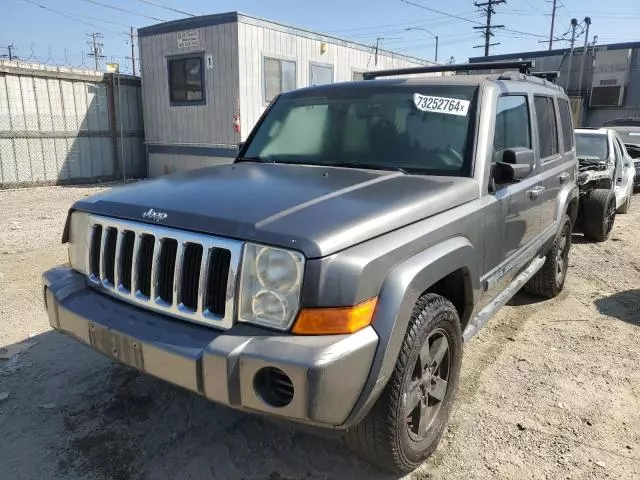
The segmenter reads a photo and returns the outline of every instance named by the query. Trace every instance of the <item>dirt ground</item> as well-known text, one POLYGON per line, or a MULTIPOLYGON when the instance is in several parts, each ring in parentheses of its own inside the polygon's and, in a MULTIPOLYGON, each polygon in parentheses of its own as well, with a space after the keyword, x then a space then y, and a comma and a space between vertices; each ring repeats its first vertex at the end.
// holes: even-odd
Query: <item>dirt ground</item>
MULTIPOLYGON (((116 364, 72 340, 50 330, 41 301, 40 273, 68 259, 60 240, 66 211, 74 200, 104 188, 45 187, 0 192, 0 479, 250 479, 271 480, 364 478, 373 480, 398 478, 375 470, 349 453, 341 441, 313 436, 303 431, 226 409, 185 391, 116 364)), ((640 479, 640 194, 629 215, 618 215, 611 239, 603 244, 587 243, 575 235, 566 289, 557 299, 542 302, 519 293, 465 348, 461 381, 449 429, 434 456, 407 479, 640 479)))

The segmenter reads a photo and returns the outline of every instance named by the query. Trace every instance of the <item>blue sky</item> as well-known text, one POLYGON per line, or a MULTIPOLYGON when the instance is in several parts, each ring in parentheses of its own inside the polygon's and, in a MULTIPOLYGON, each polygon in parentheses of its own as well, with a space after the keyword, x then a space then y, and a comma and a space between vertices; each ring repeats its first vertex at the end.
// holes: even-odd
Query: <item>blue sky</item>
MULTIPOLYGON (((454 15, 459 18, 449 17, 411 5, 402 0, 364 0, 360 2, 341 0, 326 0, 318 2, 306 2, 290 0, 220 0, 213 2, 209 0, 150 0, 151 2, 195 14, 209 14, 235 10, 304 28, 354 40, 366 44, 374 44, 377 36, 383 36, 382 44, 385 48, 428 59, 434 57, 434 40, 429 34, 420 30, 404 30, 408 28, 423 28, 440 37, 439 61, 444 61, 453 56, 458 63, 482 54, 482 50, 472 48, 482 43, 479 32, 471 28, 483 20, 471 0, 406 0, 413 3, 454 15)), ((0 54, 7 54, 5 46, 12 43, 17 46, 16 54, 25 59, 53 60, 58 63, 80 64, 88 50, 86 34, 95 31, 103 33, 104 52, 108 60, 130 65, 125 57, 131 55, 127 36, 128 26, 141 27, 167 20, 180 18, 184 15, 151 5, 146 0, 1 0, 4 9, 0 21, 0 54), (129 12, 104 7, 98 4, 124 9, 129 12)), ((640 17, 639 0, 559 0, 555 36, 560 37, 568 30, 570 19, 575 16, 580 22, 586 15, 592 18, 592 34, 598 35, 599 43, 640 40, 640 17)), ((508 0, 506 5, 496 6, 495 24, 504 24, 508 30, 496 33, 495 42, 502 42, 490 52, 496 54, 547 48, 539 43, 549 35, 551 0, 508 0)), ((84 61, 88 66, 93 61, 85 57, 84 61)))

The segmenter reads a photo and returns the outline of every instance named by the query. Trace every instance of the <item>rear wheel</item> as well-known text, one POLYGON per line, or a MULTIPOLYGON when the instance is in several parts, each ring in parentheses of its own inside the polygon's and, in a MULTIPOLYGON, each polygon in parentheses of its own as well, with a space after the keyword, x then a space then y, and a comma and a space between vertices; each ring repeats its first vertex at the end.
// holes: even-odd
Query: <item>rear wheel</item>
POLYGON ((566 277, 570 247, 571 247, 571 221, 568 215, 565 215, 562 228, 558 233, 550 250, 547 254, 543 267, 524 285, 524 291, 531 294, 547 298, 552 298, 558 295, 562 291, 566 277))
POLYGON ((362 422, 347 432, 347 441, 353 450, 365 459, 383 469, 398 472, 408 472, 416 468, 435 451, 446 426, 451 409, 460 371, 462 350, 462 338, 458 314, 452 303, 437 294, 427 294, 421 298, 414 309, 394 370, 381 396, 362 422))
POLYGON ((610 190, 602 189, 597 189, 590 192, 583 202, 584 234, 586 238, 598 242, 604 242, 609 236, 614 226, 616 211, 616 201, 614 193, 610 190))

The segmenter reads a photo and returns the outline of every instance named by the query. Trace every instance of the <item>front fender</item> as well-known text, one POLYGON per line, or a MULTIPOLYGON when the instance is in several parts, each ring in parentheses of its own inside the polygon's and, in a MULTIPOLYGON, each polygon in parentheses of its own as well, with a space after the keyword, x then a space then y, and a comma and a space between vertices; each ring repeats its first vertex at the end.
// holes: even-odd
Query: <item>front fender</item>
POLYGON ((452 237, 401 262, 390 272, 382 286, 372 324, 380 339, 368 378, 362 393, 347 422, 351 425, 359 423, 369 411, 381 393, 394 369, 413 309, 420 296, 437 282, 451 273, 464 268, 465 292, 470 307, 476 304, 480 290, 477 253, 466 237, 452 237))

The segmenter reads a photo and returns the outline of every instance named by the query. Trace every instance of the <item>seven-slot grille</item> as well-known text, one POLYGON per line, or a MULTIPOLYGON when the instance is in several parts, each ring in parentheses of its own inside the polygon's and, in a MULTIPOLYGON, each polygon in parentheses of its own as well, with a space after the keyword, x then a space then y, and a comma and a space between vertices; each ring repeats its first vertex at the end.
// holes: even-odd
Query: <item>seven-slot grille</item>
POLYGON ((93 216, 90 221, 87 251, 90 281, 107 293, 132 303, 177 317, 222 328, 230 328, 233 322, 235 287, 242 242, 157 226, 93 216))

